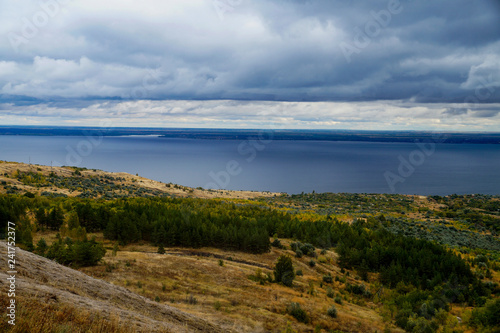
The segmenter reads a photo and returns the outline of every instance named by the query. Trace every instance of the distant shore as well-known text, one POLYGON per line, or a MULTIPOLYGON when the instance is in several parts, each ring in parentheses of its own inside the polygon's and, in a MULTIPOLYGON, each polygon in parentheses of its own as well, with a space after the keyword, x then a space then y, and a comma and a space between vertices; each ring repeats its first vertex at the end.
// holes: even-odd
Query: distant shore
POLYGON ((61 127, 39 126, 0 126, 0 135, 52 136, 157 136, 167 138, 202 139, 207 140, 245 140, 249 139, 315 141, 390 142, 406 142, 431 141, 435 142, 438 137, 440 143, 468 144, 500 144, 500 133, 444 132, 418 131, 375 131, 341 130, 324 130, 270 129, 214 129, 170 128, 94 127, 61 127))

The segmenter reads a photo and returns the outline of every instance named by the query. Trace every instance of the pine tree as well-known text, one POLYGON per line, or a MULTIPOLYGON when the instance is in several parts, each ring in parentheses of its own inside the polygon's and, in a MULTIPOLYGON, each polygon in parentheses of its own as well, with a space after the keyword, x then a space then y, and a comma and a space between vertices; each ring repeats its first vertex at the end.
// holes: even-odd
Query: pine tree
POLYGON ((38 254, 44 257, 46 250, 47 252, 48 246, 44 238, 41 238, 37 243, 35 251, 38 254))
POLYGON ((291 257, 282 254, 278 259, 275 265, 274 272, 275 282, 282 283, 287 286, 291 286, 295 277, 295 272, 292 261, 291 257))

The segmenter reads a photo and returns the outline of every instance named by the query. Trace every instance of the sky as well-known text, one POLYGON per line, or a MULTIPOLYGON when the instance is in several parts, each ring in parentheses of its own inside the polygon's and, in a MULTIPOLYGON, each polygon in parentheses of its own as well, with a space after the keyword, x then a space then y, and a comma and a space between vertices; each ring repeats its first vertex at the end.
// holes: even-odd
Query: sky
POLYGON ((500 0, 374 0, 366 1, 344 0, 142 0, 66 0, 16 1, 0 0, 0 125, 140 126, 149 127, 282 128, 388 130, 500 131, 500 0))

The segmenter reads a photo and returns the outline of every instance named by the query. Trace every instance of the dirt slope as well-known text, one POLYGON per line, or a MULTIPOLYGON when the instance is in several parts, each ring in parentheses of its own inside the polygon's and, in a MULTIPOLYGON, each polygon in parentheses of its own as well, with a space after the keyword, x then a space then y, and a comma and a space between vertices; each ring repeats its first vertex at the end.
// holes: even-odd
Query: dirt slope
MULTIPOLYGON (((126 289, 91 277, 80 272, 58 264, 52 261, 29 252, 16 248, 16 256, 17 272, 16 285, 17 293, 27 297, 34 297, 47 302, 57 302, 69 304, 85 310, 98 311, 103 317, 118 316, 121 320, 130 322, 138 332, 229 332, 220 327, 205 320, 166 305, 159 304, 126 289)), ((6 270, 2 269, 0 273, 0 292, 5 295, 8 288, 6 270)), ((0 240, 0 257, 7 258, 7 247, 6 242, 0 240)))

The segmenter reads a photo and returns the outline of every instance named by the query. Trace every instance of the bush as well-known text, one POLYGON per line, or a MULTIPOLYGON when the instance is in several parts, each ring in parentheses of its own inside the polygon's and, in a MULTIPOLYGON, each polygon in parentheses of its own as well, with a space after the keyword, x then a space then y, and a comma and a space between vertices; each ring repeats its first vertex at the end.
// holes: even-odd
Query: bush
POLYGON ((300 246, 300 249, 304 255, 307 255, 312 257, 316 257, 317 255, 315 251, 315 247, 312 245, 308 243, 307 243, 300 246))
POLYGON ((281 255, 278 259, 275 266, 274 271, 274 277, 276 282, 280 282, 287 286, 292 286, 295 275, 295 271, 293 265, 292 260, 289 256, 285 255, 281 255))
POLYGON ((282 249, 286 248, 281 244, 280 240, 276 238, 276 240, 275 238, 271 244, 271 246, 281 249, 282 249))
POLYGON ((292 272, 294 271, 287 271, 282 277, 281 282, 286 286, 290 287, 293 285, 293 281, 295 277, 295 274, 292 272))
POLYGON ((327 283, 331 283, 333 282, 333 278, 329 273, 328 275, 324 275, 322 279, 323 279, 323 282, 327 283))
POLYGON ((338 297, 335 297, 334 301, 336 302, 334 303, 341 304, 342 304, 342 298, 340 296, 336 296, 338 297))
POLYGON ((366 288, 364 284, 359 284, 361 285, 348 285, 346 288, 346 290, 352 293, 357 295, 361 295, 367 298, 369 298, 372 296, 371 292, 367 289, 366 288))
POLYGON ((336 305, 332 305, 327 311, 327 315, 333 318, 336 318, 337 316, 337 310, 335 306, 336 305))
POLYGON ((310 267, 315 267, 316 263, 315 261, 311 259, 308 264, 309 264, 310 267))
POLYGON ((297 258, 302 258, 303 254, 303 252, 299 249, 297 250, 296 250, 295 254, 297 258))
POLYGON ((328 287, 327 290, 327 297, 332 298, 333 298, 335 294, 332 288, 330 287, 328 287))
POLYGON ((287 308, 287 313, 294 317, 294 318, 300 322, 307 324, 309 322, 309 318, 306 312, 301 307, 299 303, 296 303, 292 302, 287 308))
POLYGON ((297 270, 296 272, 296 276, 303 276, 303 274, 302 270, 297 270))

